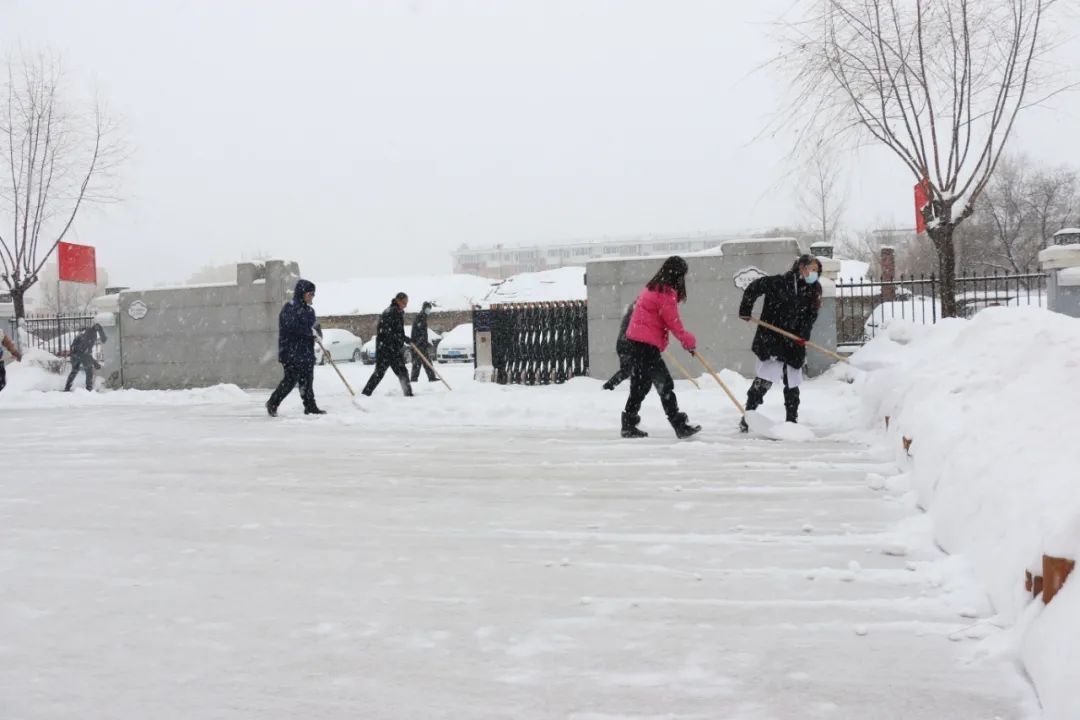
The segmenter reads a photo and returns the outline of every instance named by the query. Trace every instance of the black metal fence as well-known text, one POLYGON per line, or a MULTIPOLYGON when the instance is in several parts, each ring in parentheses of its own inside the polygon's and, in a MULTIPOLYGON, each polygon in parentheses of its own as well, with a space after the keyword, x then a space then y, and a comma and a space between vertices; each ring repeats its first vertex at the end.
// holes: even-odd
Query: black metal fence
MULTIPOLYGON (((839 345, 860 345, 870 340, 893 319, 900 319, 923 325, 935 323, 941 318, 941 282, 932 274, 928 276, 904 277, 894 280, 866 279, 837 283, 836 318, 839 345)), ((986 307, 1003 306, 1046 306, 1046 274, 1035 272, 1015 274, 966 272, 956 277, 956 297, 959 315, 969 318, 986 307)))
POLYGON ((490 309, 490 323, 492 338, 492 361, 495 373, 495 381, 501 384, 520 384, 531 385, 561 383, 573 377, 586 375, 588 371, 587 305, 584 301, 493 305, 490 309))
POLYGON ((15 341, 20 350, 24 352, 29 349, 43 350, 61 358, 67 357, 70 353, 71 344, 80 332, 93 324, 94 314, 72 314, 70 315, 29 315, 21 319, 12 318, 9 323, 11 336, 15 341))

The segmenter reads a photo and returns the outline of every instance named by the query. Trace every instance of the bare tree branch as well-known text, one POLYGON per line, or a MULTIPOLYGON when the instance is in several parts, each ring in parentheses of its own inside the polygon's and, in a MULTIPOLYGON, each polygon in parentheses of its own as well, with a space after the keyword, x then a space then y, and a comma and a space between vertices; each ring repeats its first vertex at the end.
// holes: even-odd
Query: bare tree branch
MULTIPOLYGON (((803 126, 802 136, 835 139, 851 129, 891 150, 919 183, 928 178, 931 203, 924 213, 930 238, 938 253, 946 314, 955 314, 954 280, 956 257, 953 230, 972 216, 1005 151, 1020 111, 1030 106, 1033 92, 1049 98, 1063 88, 1049 87, 1041 66, 1053 44, 1046 32, 1046 13, 1057 0, 918 0, 802 0, 803 18, 786 26, 787 49, 777 63, 790 73, 790 83, 802 114, 787 113, 803 126)), ((1012 245, 1001 245, 999 261, 1017 265, 1023 260, 1012 245)), ((1014 225, 1002 222, 999 235, 1011 235, 1014 225)))
POLYGON ((44 266, 73 227, 83 207, 88 203, 108 201, 116 196, 109 188, 110 172, 123 158, 123 146, 100 103, 83 105, 66 93, 60 61, 46 54, 9 59, 7 71, 7 104, 0 108, 0 142, 6 142, 3 155, 8 163, 5 182, 0 183, 0 213, 11 211, 10 225, 0 222, 0 226, 13 228, 11 237, 0 237, 0 256, 4 272, 2 278, 12 295, 17 316, 23 316, 25 292, 37 282, 44 266))

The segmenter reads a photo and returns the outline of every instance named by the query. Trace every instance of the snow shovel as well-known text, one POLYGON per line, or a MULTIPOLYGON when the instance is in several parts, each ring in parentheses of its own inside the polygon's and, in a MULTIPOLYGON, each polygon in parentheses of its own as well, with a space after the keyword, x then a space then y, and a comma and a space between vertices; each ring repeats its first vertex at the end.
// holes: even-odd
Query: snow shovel
POLYGON ((808 340, 804 340, 795 334, 754 317, 749 317, 750 321, 758 325, 797 342, 813 349, 839 362, 843 363, 860 370, 871 370, 878 369, 886 365, 872 363, 868 364, 864 363, 857 364, 853 363, 849 359, 808 340))
POLYGON ((319 336, 314 336, 317 343, 322 350, 324 359, 326 358, 337 373, 348 390, 351 396, 355 399, 356 395, 350 385, 333 360, 332 357, 323 345, 319 336))
POLYGON ((439 379, 447 388, 450 392, 452 389, 446 381, 427 358, 425 353, 421 352, 416 345, 410 342, 409 344, 416 356, 420 358, 423 362, 439 379))
POLYGON ((773 427, 774 423, 765 416, 754 410, 747 411, 709 363, 699 354, 695 352, 694 355, 721 387, 745 419, 748 427, 756 434, 763 435, 769 438, 769 432, 773 427))
POLYGON ((677 360, 669 351, 664 351, 664 354, 669 361, 677 368, 686 379, 693 383, 696 388, 700 389, 700 386, 696 380, 692 377, 690 375, 684 366, 680 363, 677 360))

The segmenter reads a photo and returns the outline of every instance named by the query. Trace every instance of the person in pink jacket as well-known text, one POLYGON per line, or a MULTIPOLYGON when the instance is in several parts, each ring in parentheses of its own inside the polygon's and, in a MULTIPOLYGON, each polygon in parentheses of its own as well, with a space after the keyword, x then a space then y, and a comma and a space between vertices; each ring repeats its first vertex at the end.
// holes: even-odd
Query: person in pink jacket
POLYGON ((677 304, 685 301, 687 296, 685 282, 688 266, 685 260, 677 255, 668 258, 638 297, 626 333, 626 339, 630 341, 631 387, 622 417, 621 435, 625 438, 647 437, 647 433, 638 429, 640 405, 651 387, 655 387, 667 416, 678 438, 686 438, 700 431, 700 426, 690 425, 686 414, 679 411, 672 378, 661 355, 668 345, 668 333, 673 333, 688 352, 695 353, 696 338, 682 326, 677 304))

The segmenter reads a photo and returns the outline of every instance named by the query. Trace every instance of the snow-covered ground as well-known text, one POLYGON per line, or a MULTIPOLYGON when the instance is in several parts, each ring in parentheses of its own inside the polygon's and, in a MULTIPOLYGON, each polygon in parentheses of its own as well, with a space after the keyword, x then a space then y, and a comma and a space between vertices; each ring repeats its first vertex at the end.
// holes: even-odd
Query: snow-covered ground
MULTIPOLYGON (((1008 653, 987 652, 987 643, 1006 634, 964 557, 945 557, 935 545, 931 517, 917 512, 906 469, 888 445, 867 431, 867 378, 848 384, 840 371, 805 386, 803 421, 818 437, 806 443, 776 442, 737 435, 735 412, 718 388, 677 383, 682 407, 705 429, 694 441, 676 442, 653 395, 643 409, 646 441, 622 441, 616 435, 627 384, 611 394, 587 378, 545 389, 474 384, 469 367, 441 365, 454 391, 426 382, 407 400, 389 377, 362 410, 354 408, 331 367, 317 369, 317 396, 330 415, 304 418, 294 394, 274 421, 261 408, 266 395, 227 387, 188 392, 39 393, 63 381, 37 368, 9 367, 10 387, 0 395, 0 430, 7 446, 0 492, 0 718, 562 718, 578 720, 697 718, 1011 719, 1034 717, 1032 694, 1008 653)), ((372 368, 340 365, 355 388, 363 384, 372 368)), ((782 416, 779 393, 771 394, 764 412, 782 416)), ((725 372, 739 395, 747 381, 725 372)))

